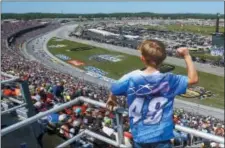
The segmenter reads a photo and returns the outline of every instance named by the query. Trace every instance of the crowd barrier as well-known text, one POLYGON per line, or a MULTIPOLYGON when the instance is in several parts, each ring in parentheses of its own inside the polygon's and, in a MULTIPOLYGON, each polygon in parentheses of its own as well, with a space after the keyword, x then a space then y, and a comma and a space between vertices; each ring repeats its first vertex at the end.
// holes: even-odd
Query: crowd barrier
MULTIPOLYGON (((44 112, 42 112, 36 115, 22 121, 14 124, 1 130, 1 136, 3 136, 20 128, 30 124, 33 123, 39 119, 44 117, 52 113, 57 112, 65 108, 67 108, 71 106, 80 101, 88 103, 97 106, 105 108, 106 104, 101 102, 95 101, 85 97, 79 97, 69 102, 63 104, 57 107, 44 112)), ((73 142, 80 137, 80 136, 85 134, 103 141, 109 144, 111 144, 118 147, 126 147, 123 143, 123 128, 121 123, 122 119, 122 114, 128 114, 127 110, 121 108, 117 108, 115 109, 116 115, 117 124, 118 132, 118 141, 111 140, 93 132, 86 130, 83 131, 83 132, 62 144, 57 147, 64 145, 62 146, 64 146, 68 145, 73 142)), ((210 140, 215 142, 224 144, 224 138, 210 134, 199 131, 189 128, 178 125, 175 125, 175 129, 183 132, 191 134, 197 137, 199 137, 210 140)))

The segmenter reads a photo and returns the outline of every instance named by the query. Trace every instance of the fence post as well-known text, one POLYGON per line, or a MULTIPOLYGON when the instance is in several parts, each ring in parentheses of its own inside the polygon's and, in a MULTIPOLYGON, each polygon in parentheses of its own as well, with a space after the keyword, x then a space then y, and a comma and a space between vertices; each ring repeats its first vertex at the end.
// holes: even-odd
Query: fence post
POLYGON ((119 145, 124 144, 123 128, 122 126, 123 122, 122 115, 116 111, 116 117, 117 127, 118 141, 117 141, 119 145))
MULTIPOLYGON (((22 93, 21 91, 23 98, 24 96, 24 100, 25 100, 27 105, 28 111, 27 115, 28 117, 29 118, 36 115, 36 112, 31 99, 31 95, 29 90, 28 83, 27 81, 22 81, 21 83, 21 87, 22 93)), ((37 143, 36 143, 38 146, 38 142, 37 138, 41 132, 43 130, 41 129, 40 128, 39 122, 38 124, 37 121, 32 124, 30 124, 30 127, 32 131, 32 133, 35 138, 37 143)))
POLYGON ((36 114, 33 104, 31 100, 31 96, 29 90, 27 81, 22 81, 21 84, 21 89, 22 93, 21 91, 23 97, 24 97, 25 100, 27 105, 28 111, 28 118, 29 118, 35 115, 36 114))

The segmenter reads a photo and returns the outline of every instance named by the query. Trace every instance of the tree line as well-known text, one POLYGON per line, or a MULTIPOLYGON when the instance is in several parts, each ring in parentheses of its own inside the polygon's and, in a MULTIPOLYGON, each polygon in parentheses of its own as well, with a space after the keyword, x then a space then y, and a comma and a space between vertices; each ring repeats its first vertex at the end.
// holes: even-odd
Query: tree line
MULTIPOLYGON (((114 17, 116 17, 119 19, 123 17, 153 17, 167 19, 167 18, 174 19, 186 19, 190 18, 199 19, 215 19, 217 18, 217 14, 209 14, 191 13, 179 13, 169 14, 157 13, 145 12, 141 12, 139 13, 106 13, 86 14, 72 14, 54 13, 19 13, 21 14, 15 13, 2 13, 1 15, 1 19, 14 19, 25 20, 34 19, 53 18, 89 18, 87 19, 94 18, 95 18, 114 17)), ((224 18, 224 14, 222 14, 221 13, 220 18, 224 18)))

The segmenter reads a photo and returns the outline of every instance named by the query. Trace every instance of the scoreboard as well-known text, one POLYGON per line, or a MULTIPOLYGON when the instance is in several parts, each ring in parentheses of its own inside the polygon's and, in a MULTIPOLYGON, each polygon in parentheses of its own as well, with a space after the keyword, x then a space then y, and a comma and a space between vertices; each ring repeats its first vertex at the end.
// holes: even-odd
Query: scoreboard
POLYGON ((212 35, 212 45, 215 46, 220 47, 224 46, 224 34, 216 33, 212 35))

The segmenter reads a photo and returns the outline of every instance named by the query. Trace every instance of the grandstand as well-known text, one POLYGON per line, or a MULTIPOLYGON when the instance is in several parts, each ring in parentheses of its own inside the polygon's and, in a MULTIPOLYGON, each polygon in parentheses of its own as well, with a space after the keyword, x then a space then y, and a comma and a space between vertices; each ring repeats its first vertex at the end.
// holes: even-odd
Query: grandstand
MULTIPOLYGON (((85 147, 94 145, 98 147, 131 147, 132 143, 127 115, 125 98, 123 97, 118 100, 123 108, 117 108, 113 113, 105 109, 105 104, 108 94, 108 88, 72 76, 66 73, 63 73, 56 68, 51 67, 47 67, 43 61, 30 60, 28 56, 24 52, 20 45, 34 37, 50 32, 61 27, 60 23, 41 23, 33 20, 29 21, 6 22, 1 24, 2 34, 2 46, 1 65, 3 73, 1 73, 1 84, 2 92, 8 92, 1 94, 1 103, 4 107, 1 113, 3 119, 1 123, 2 128, 1 133, 2 143, 2 147, 6 148, 17 147, 20 145, 26 145, 29 147, 40 147, 41 142, 46 143, 42 137, 44 135, 53 134, 58 136, 60 140, 48 142, 44 147, 64 147, 68 146, 73 147, 85 147), (50 143, 54 143, 53 146, 49 146, 50 143), (17 89, 19 93, 14 93, 17 89)), ((174 117, 176 137, 172 140, 175 147, 194 147, 203 143, 205 144, 210 143, 211 145, 223 147, 224 141, 224 122, 214 117, 198 115, 194 113, 187 112, 181 109, 174 110, 174 117)), ((49 62, 49 57, 42 53, 39 55, 46 58, 46 62, 49 62)))

